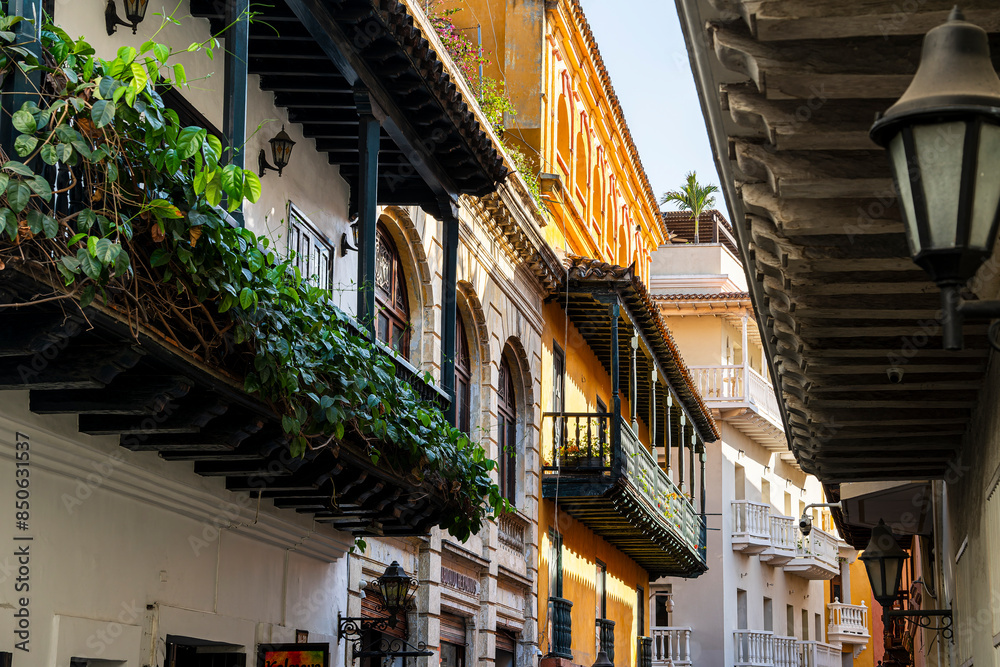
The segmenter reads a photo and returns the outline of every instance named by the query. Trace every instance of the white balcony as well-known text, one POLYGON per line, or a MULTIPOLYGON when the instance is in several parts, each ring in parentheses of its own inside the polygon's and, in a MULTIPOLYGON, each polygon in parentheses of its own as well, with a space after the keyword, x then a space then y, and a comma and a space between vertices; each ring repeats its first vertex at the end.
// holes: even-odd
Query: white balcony
POLYGON ((773 667, 800 667, 799 661, 800 657, 799 642, 795 637, 774 636, 773 640, 774 646, 773 650, 774 660, 773 667))
POLYGON ((830 642, 846 644, 860 645, 862 650, 870 638, 868 620, 868 609, 862 600, 862 605, 853 605, 837 601, 828 604, 830 622, 827 631, 827 638, 830 642))
POLYGON ((650 628, 653 641, 652 658, 654 667, 679 666, 692 665, 691 652, 691 637, 692 629, 688 627, 660 627, 654 626, 650 628))
POLYGON ((839 541, 836 537, 818 528, 813 528, 808 537, 800 537, 797 543, 795 558, 784 565, 785 571, 809 580, 829 580, 836 576, 840 571, 838 559, 839 541))
POLYGON ((768 631, 736 630, 734 634, 734 667, 774 667, 774 653, 775 645, 773 632, 768 631))
POLYGON ((795 518, 777 515, 769 515, 770 541, 768 548, 761 552, 759 556, 761 562, 765 562, 774 567, 782 567, 796 556, 796 543, 798 532, 795 518))
POLYGON ((716 365, 711 366, 689 366, 700 393, 709 408, 727 411, 743 409, 738 418, 732 417, 732 423, 740 430, 772 451, 787 452, 787 441, 784 433, 778 401, 773 384, 748 365, 716 365))
POLYGON ((800 667, 842 667, 842 649, 838 646, 816 641, 804 641, 798 643, 799 649, 799 663, 800 667))
POLYGON ((769 521, 769 505, 740 500, 731 502, 733 524, 732 529, 732 546, 734 550, 747 554, 757 554, 762 552, 770 546, 771 540, 771 533, 769 521))

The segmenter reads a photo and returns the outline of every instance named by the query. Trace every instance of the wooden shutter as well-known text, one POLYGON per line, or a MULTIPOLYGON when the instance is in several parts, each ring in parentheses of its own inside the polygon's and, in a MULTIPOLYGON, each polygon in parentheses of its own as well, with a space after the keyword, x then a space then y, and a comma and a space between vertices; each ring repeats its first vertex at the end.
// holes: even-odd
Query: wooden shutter
MULTIPOLYGON (((365 591, 365 596, 362 600, 362 609, 361 616, 365 618, 382 618, 386 616, 382 606, 382 597, 380 592, 374 588, 367 588, 365 591)), ((401 610, 397 615, 397 622, 395 627, 389 627, 384 630, 383 634, 391 637, 405 639, 408 634, 406 615, 405 610, 401 610)))
POLYGON ((466 646, 466 623, 464 618, 456 615, 443 613, 440 619, 440 629, 441 641, 462 646, 466 646))
POLYGON ((496 636, 496 650, 508 652, 512 654, 516 654, 516 638, 514 634, 508 631, 502 629, 497 631, 496 636))

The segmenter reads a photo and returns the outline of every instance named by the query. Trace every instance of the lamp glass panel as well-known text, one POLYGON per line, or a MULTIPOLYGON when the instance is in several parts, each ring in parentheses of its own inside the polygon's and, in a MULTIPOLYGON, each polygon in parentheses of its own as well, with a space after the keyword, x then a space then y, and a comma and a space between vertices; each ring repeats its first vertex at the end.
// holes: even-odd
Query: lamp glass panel
POLYGON ((898 593, 898 587, 902 571, 902 566, 904 559, 896 557, 886 557, 882 559, 885 575, 885 583, 886 589, 882 595, 895 597, 893 593, 898 593))
POLYGON ((882 576, 882 570, 879 559, 872 559, 868 560, 863 560, 872 589, 873 596, 877 599, 883 598, 885 586, 882 576))
POLYGON ((1000 180, 997 176, 1000 172, 1000 126, 989 123, 983 123, 981 128, 974 199, 969 243, 969 247, 987 252, 991 251, 993 240, 990 235, 1000 201, 1000 180))
POLYGON ((130 21, 137 22, 143 20, 148 4, 148 0, 126 0, 125 5, 125 10, 126 16, 130 21))
POLYGON ((952 248, 956 246, 956 233, 963 161, 963 152, 966 128, 965 122, 949 122, 935 124, 917 125, 913 127, 913 135, 920 172, 920 181, 927 206, 929 249, 952 248))
POLYGON ((907 233, 907 237, 910 247, 911 255, 915 256, 920 252, 921 247, 913 199, 912 186, 910 181, 908 164, 904 146, 903 136, 900 131, 890 142, 889 151, 892 167, 896 177, 896 182, 900 197, 900 202, 907 233))

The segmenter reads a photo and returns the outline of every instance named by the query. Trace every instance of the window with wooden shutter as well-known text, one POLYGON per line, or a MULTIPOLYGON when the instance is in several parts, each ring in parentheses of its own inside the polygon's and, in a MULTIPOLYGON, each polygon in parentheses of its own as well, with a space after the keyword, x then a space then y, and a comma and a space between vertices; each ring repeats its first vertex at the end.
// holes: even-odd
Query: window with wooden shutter
POLYGON ((377 229, 376 240, 375 293, 377 314, 376 333, 379 340, 384 343, 406 360, 409 356, 410 334, 410 315, 403 267, 398 250, 385 227, 380 223, 377 229))
POLYGON ((516 470, 517 466, 516 435, 517 430, 516 405, 516 399, 511 369, 505 355, 501 361, 498 386, 498 448, 499 478, 501 495, 513 504, 516 499, 516 470))
POLYGON ((468 435, 471 430, 471 392, 472 376, 470 346, 463 318, 460 312, 456 319, 456 362, 455 366, 456 380, 456 414, 458 427, 468 435))

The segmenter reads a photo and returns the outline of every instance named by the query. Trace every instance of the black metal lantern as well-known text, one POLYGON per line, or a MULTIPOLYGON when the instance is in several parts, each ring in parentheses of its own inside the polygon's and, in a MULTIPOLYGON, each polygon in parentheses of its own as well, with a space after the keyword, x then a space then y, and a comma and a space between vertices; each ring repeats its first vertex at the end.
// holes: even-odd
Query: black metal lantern
POLYGON ((386 569, 382 576, 377 579, 376 583, 382 596, 385 609, 391 616, 395 616, 400 609, 405 609, 415 591, 417 582, 407 574, 395 559, 386 569))
POLYGON ((875 599, 884 607, 890 607, 898 596, 904 562, 909 556, 898 544, 890 528, 880 519, 878 525, 873 528, 870 541, 860 558, 864 563, 875 599))
POLYGON ((354 214, 350 225, 351 233, 350 239, 345 231, 341 237, 340 252, 341 256, 346 256, 348 252, 352 251, 357 252, 359 248, 359 220, 357 214, 354 214))
POLYGON ((137 27, 144 19, 148 6, 148 0, 124 0, 124 7, 126 20, 122 21, 118 16, 114 0, 108 0, 105 12, 106 28, 109 36, 114 34, 118 26, 131 27, 133 34, 137 34, 137 27))
POLYGON ((286 132, 283 124, 281 131, 273 138, 269 142, 271 146, 272 156, 274 163, 273 167, 267 160, 265 151, 261 149, 258 160, 259 164, 259 174, 262 178, 267 170, 274 170, 278 172, 278 176, 281 177, 283 168, 288 165, 291 153, 295 143, 286 132))
POLYGON ((991 63, 987 32, 966 21, 956 6, 946 23, 931 30, 924 39, 920 64, 912 82, 902 97, 877 120, 869 133, 874 142, 887 148, 913 260, 941 287, 945 309, 945 349, 961 348, 961 323, 958 313, 958 291, 991 253, 997 234, 998 212, 1000 208, 1000 81, 991 63))

